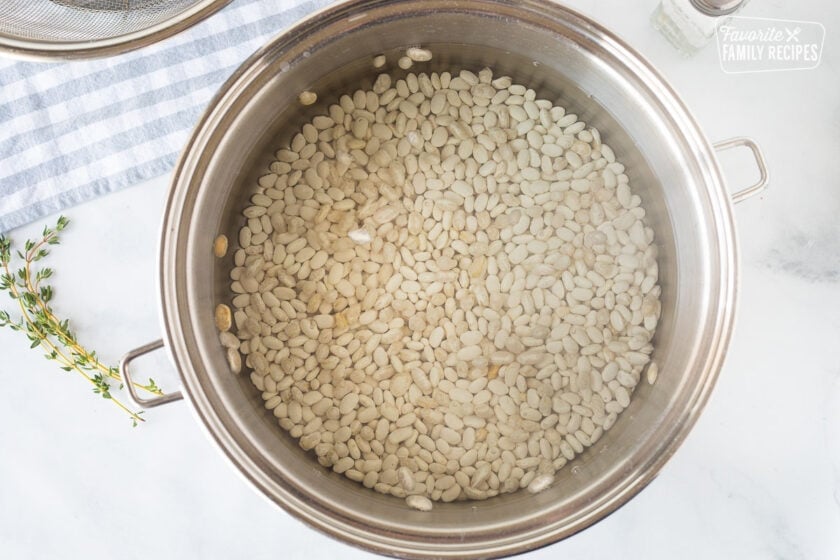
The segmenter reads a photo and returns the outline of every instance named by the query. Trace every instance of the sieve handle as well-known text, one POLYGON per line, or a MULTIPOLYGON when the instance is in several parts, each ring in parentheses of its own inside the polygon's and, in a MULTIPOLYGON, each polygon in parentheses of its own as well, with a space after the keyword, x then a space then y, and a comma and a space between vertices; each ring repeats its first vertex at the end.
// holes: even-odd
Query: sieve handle
POLYGON ((759 171, 760 176, 758 181, 752 185, 736 192, 732 196, 732 200, 735 204, 741 202, 759 193, 765 189, 769 182, 769 174, 764 156, 760 148, 752 139, 745 137, 737 137, 718 142, 713 145, 714 149, 719 152, 731 149, 737 147, 747 147, 752 153, 759 171))
POLYGON ((183 399, 182 393, 178 391, 151 398, 141 398, 133 385, 130 373, 130 365, 133 360, 139 357, 162 348, 164 345, 163 339, 159 339, 130 351, 123 356, 119 363, 119 370, 125 386, 130 398, 136 405, 146 409, 151 408, 171 402, 183 399))

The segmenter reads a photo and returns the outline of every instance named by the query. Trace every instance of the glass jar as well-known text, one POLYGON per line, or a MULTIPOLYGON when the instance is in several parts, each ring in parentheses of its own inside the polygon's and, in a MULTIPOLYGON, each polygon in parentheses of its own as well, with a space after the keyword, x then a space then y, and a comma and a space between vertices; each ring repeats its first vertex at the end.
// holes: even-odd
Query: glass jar
POLYGON ((740 9, 746 4, 746 0, 662 0, 652 15, 651 20, 653 26, 662 33, 677 50, 685 56, 693 55, 710 42, 714 36, 718 26, 728 21, 729 17, 740 9))

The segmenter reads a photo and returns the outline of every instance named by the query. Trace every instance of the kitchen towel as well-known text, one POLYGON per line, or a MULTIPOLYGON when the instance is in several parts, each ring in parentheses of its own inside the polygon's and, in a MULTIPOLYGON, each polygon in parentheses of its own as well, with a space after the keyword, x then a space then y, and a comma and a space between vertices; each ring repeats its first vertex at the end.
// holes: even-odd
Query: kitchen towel
POLYGON ((219 12, 179 35, 142 49, 106 59, 52 63, 0 60, 0 233, 103 194, 133 185, 170 172, 193 126, 213 94, 238 65, 275 34, 329 2, 325 0, 236 0, 219 12))

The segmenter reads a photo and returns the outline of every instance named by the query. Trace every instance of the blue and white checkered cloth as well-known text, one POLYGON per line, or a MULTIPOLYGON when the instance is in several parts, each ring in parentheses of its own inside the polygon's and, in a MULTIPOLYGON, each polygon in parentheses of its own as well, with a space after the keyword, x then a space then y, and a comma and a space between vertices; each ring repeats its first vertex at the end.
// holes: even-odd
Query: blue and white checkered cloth
POLYGON ((194 123, 219 86, 245 58, 276 34, 299 19, 327 4, 329 0, 237 0, 215 15, 177 36, 137 51, 105 59, 56 63, 20 62, 0 59, 0 233, 67 207, 166 173, 173 167, 194 123))

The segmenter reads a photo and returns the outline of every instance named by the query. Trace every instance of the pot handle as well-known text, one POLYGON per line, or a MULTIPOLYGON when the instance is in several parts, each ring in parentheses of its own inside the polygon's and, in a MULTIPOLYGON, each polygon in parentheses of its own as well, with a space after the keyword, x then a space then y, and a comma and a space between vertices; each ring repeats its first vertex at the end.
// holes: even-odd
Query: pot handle
POLYGON ((183 394, 179 391, 166 394, 158 397, 148 398, 141 398, 132 384, 129 365, 135 359, 146 354, 162 348, 164 345, 163 339, 159 339, 130 351, 123 356, 119 363, 119 370, 126 389, 130 398, 136 405, 146 409, 151 408, 171 402, 183 399, 183 394))
POLYGON ((769 182, 769 174, 764 156, 760 148, 752 139, 745 137, 737 137, 718 142, 713 144, 713 148, 719 152, 733 148, 743 146, 748 148, 752 153, 759 171, 760 176, 758 181, 753 185, 738 191, 732 195, 732 201, 737 204, 759 193, 765 189, 769 182))

